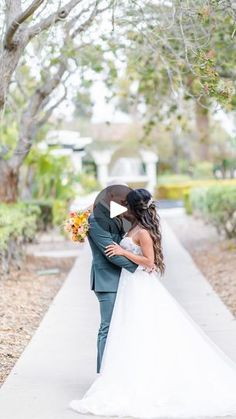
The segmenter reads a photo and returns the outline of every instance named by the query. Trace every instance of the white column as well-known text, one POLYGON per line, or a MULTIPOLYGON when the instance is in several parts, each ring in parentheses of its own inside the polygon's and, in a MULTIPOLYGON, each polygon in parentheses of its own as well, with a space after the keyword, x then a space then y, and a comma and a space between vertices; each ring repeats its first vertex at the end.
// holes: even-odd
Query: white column
POLYGON ((82 172, 82 159, 85 155, 86 154, 84 150, 74 150, 71 156, 72 161, 75 171, 78 173, 82 172))
POLYGON ((106 187, 107 186, 108 178, 108 166, 111 160, 112 152, 108 150, 103 150, 99 151, 92 151, 91 153, 95 163, 97 167, 97 178, 102 187, 106 187))
POLYGON ((149 150, 142 149, 141 151, 140 149, 140 154, 145 165, 146 170, 146 174, 148 178, 148 180, 147 189, 152 193, 154 193, 156 184, 157 183, 156 174, 156 165, 158 161, 158 156, 153 151, 149 150))

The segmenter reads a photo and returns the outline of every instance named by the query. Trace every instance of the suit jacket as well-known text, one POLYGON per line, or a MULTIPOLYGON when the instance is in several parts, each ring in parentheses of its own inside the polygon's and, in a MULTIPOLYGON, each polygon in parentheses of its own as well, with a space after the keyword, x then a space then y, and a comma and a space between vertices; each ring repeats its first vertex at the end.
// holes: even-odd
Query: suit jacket
POLYGON ((126 257, 120 256, 113 256, 109 258, 104 252, 107 245, 113 242, 120 243, 123 233, 121 220, 116 218, 112 219, 110 217, 109 210, 99 203, 96 207, 96 219, 92 213, 89 218, 90 228, 88 238, 92 252, 93 257, 91 271, 91 289, 98 292, 116 292, 118 287, 121 270, 123 267, 131 272, 135 271, 138 265, 130 261, 126 257), (99 216, 99 224, 97 221, 99 216))

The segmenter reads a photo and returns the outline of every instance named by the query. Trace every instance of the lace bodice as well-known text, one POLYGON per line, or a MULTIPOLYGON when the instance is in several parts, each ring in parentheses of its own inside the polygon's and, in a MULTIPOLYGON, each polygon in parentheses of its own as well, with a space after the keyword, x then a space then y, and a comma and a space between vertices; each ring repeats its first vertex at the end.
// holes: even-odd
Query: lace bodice
POLYGON ((142 251, 140 246, 135 243, 134 242, 132 238, 126 235, 125 235, 121 241, 120 244, 120 246, 127 250, 132 252, 133 254, 142 255, 142 251))

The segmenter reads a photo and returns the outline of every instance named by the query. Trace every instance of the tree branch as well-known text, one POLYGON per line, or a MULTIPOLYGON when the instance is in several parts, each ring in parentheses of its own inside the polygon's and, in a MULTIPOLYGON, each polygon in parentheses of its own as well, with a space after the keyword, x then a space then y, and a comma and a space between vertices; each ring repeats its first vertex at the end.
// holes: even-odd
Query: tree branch
POLYGON ((26 92, 21 83, 18 77, 17 78, 17 74, 15 78, 15 79, 17 86, 19 89, 25 101, 27 101, 28 98, 26 92))
POLYGON ((18 142, 13 154, 11 158, 11 167, 16 170, 18 169, 29 152, 34 141, 37 132, 37 128, 39 113, 42 108, 42 104, 45 103, 45 99, 53 92, 60 83, 63 76, 67 68, 67 61, 61 61, 58 70, 56 74, 45 83, 38 87, 32 96, 26 109, 23 113, 20 124, 20 134, 18 142))
POLYGON ((98 8, 99 0, 96 0, 95 5, 90 15, 87 20, 83 23, 76 29, 72 32, 71 37, 73 39, 80 33, 84 31, 84 30, 90 26, 94 19, 97 14, 98 10, 98 8))
POLYGON ((55 109, 57 108, 60 103, 61 103, 66 99, 67 95, 67 89, 65 85, 64 87, 64 91, 63 96, 50 107, 47 109, 43 117, 39 120, 37 124, 38 128, 42 127, 48 120, 54 110, 55 109))
POLYGON ((91 5, 90 5, 85 9, 83 9, 71 19, 70 20, 67 25, 67 30, 72 28, 76 22, 78 22, 82 15, 90 11, 91 5))
POLYGON ((58 22, 59 21, 64 20, 74 8, 74 7, 78 5, 82 0, 71 0, 65 5, 60 8, 54 13, 53 13, 46 18, 43 19, 38 23, 29 28, 29 40, 36 36, 36 35, 49 28, 54 24, 58 22))
POLYGON ((14 40, 14 36, 21 24, 34 14, 34 13, 41 5, 45 0, 34 0, 28 8, 24 11, 10 23, 8 29, 7 29, 4 41, 4 48, 8 49, 9 50, 14 49, 15 45, 14 40))
POLYGON ((84 31, 90 26, 98 12, 98 10, 99 0, 96 0, 94 7, 89 17, 76 29, 72 32, 71 37, 73 39, 80 33, 84 31))
POLYGON ((80 33, 84 31, 92 24, 94 19, 97 15, 102 13, 110 8, 114 1, 115 0, 111 0, 111 2, 105 7, 101 9, 98 8, 99 4, 102 1, 100 0, 96 0, 94 6, 94 7, 90 15, 86 21, 84 22, 76 29, 72 32, 71 37, 73 39, 80 33))
POLYGON ((5 4, 6 28, 8 28, 11 22, 21 13, 22 13, 22 9, 21 0, 13 0, 15 1, 9 0, 5 0, 5 4))

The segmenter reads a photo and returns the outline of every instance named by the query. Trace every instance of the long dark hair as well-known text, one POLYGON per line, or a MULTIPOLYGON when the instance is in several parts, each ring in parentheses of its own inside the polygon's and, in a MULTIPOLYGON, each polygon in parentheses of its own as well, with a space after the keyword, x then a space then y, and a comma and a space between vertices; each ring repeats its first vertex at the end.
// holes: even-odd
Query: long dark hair
POLYGON ((145 189, 141 188, 139 189, 135 189, 128 193, 127 198, 127 202, 128 208, 133 216, 134 216, 138 224, 149 232, 152 239, 153 243, 155 262, 156 266, 161 275, 164 275, 165 267, 163 254, 161 241, 162 239, 160 229, 160 219, 158 214, 157 214, 155 202, 152 199, 150 192, 145 189))

